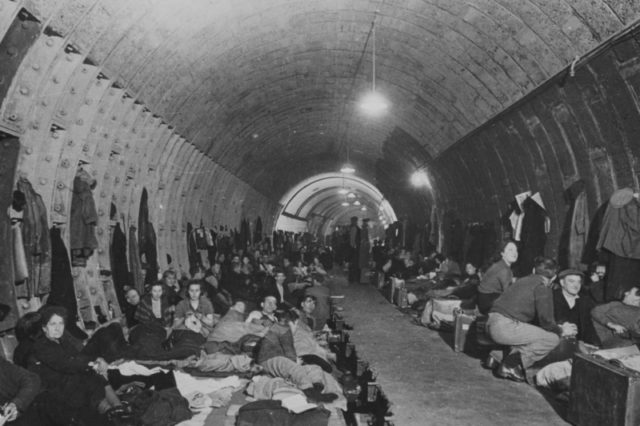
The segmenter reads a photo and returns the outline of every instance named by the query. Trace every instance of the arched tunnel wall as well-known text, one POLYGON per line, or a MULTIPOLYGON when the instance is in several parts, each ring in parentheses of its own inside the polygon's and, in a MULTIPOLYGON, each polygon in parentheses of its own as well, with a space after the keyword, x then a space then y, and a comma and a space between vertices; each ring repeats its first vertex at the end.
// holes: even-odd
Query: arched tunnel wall
MULTIPOLYGON (((80 38, 81 32, 76 31, 73 41, 60 31, 64 26, 54 29, 42 23, 47 21, 45 2, 39 12, 17 8, 20 3, 2 2, 0 25, 0 102, 0 129, 3 133, 2 156, 7 163, 18 162, 14 178, 26 177, 42 197, 49 214, 49 225, 55 223, 68 224, 73 181, 79 167, 85 168, 98 183, 93 192, 98 216, 97 234, 100 246, 98 262, 104 267, 108 266, 110 215, 112 203, 117 209, 117 218, 126 226, 137 224, 142 188, 148 191, 149 217, 157 232, 160 268, 167 266, 167 254, 187 269, 187 223, 219 229, 220 225, 239 229, 241 220, 248 219, 253 229, 257 218, 261 217, 264 233, 271 229, 278 205, 222 167, 199 150, 141 102, 134 98, 82 51, 92 41, 80 38)), ((3 197, 10 197, 12 185, 10 163, 3 178, 3 197)))
POLYGON ((582 180, 586 187, 588 211, 590 218, 601 203, 606 202, 614 190, 625 187, 638 189, 638 176, 640 170, 640 39, 637 27, 601 47, 577 63, 573 73, 568 69, 448 149, 433 162, 444 209, 454 211, 462 221, 498 221, 515 194, 528 190, 540 192, 551 219, 551 226, 545 253, 554 257, 558 252, 559 240, 567 210, 563 193, 575 182, 582 180))

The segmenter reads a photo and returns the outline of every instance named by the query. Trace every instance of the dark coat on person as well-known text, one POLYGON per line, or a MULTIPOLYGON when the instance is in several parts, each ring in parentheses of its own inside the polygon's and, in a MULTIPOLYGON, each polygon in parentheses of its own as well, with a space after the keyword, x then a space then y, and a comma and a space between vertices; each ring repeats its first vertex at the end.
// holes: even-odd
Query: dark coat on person
POLYGON ((37 373, 41 380, 44 388, 66 396, 68 404, 74 407, 91 407, 96 408, 105 395, 106 379, 96 374, 88 364, 94 359, 82 353, 80 343, 65 333, 58 342, 49 339, 44 335, 38 338, 34 344, 33 353, 35 364, 28 368, 37 373))
POLYGON ((282 356, 296 362, 297 356, 295 351, 293 335, 289 327, 278 324, 274 324, 261 341, 257 359, 258 363, 261 363, 278 356, 282 356))
POLYGON ((599 341, 594 328, 590 313, 595 304, 590 297, 586 296, 580 297, 576 299, 576 303, 574 307, 570 308, 561 288, 557 288, 553 290, 554 317, 557 324, 561 324, 565 322, 569 322, 575 324, 578 329, 577 339, 591 344, 598 345, 599 341))
POLYGON ((40 391, 40 380, 37 375, 0 357, 0 406, 9 403, 14 403, 20 412, 24 412, 29 406, 40 391))
POLYGON ((151 295, 147 294, 141 298, 134 315, 134 319, 143 324, 156 323, 166 328, 172 324, 172 314, 168 300, 164 295, 161 298, 161 306, 162 318, 156 318, 153 312, 151 295))

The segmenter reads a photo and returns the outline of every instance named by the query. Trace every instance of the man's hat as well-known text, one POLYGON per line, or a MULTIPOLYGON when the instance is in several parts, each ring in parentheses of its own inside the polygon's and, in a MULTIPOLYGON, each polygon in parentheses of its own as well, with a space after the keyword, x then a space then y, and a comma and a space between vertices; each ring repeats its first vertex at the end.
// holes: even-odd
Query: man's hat
POLYGON ((584 279, 584 274, 581 270, 573 269, 569 268, 571 269, 566 269, 562 271, 558 274, 558 278, 561 279, 565 278, 567 276, 571 275, 575 275, 579 276, 584 279))

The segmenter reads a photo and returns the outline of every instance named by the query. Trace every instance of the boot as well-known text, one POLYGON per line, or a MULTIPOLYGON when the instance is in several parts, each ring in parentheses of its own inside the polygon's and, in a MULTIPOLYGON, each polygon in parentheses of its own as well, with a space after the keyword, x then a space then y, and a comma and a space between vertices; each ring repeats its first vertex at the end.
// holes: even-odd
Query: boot
POLYGON ((505 358, 497 370, 496 375, 501 378, 512 380, 518 382, 525 382, 526 378, 524 370, 521 364, 521 357, 519 352, 512 352, 505 358))

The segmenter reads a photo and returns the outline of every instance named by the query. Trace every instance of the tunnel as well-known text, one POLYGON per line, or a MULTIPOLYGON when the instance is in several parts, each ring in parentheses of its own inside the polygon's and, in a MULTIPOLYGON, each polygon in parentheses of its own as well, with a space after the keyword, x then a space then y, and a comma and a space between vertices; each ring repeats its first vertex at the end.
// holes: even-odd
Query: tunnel
MULTIPOLYGON (((432 249, 461 260, 466 256, 465 234, 472 225, 484 227, 484 247, 477 262, 486 264, 510 233, 507 229, 518 196, 536 195, 545 209, 546 225, 543 253, 564 267, 586 269, 584 250, 590 220, 615 192, 627 188, 637 195, 640 188, 640 2, 628 0, 188 0, 0 0, 0 302, 8 312, 0 322, 0 335, 9 339, 21 314, 39 309, 57 284, 48 278, 52 268, 50 231, 67 247, 74 283, 71 296, 82 320, 95 321, 123 304, 123 289, 101 287, 101 281, 119 276, 113 262, 124 259, 134 282, 140 283, 170 268, 187 273, 197 257, 207 258, 206 250, 191 248, 193 238, 223 238, 245 247, 271 242, 275 232, 306 233, 325 243, 348 227, 352 217, 369 220, 370 239, 386 239, 390 229, 402 229, 402 246, 426 255, 432 249), (23 232, 28 272, 15 265, 15 221, 30 222, 28 235, 23 232), (30 216, 18 219, 4 213, 16 205, 16 191, 25 194, 30 216), (371 92, 384 99, 379 111, 367 110, 362 98, 371 92), (86 212, 84 196, 91 198, 94 211, 86 212), (82 198, 77 192, 79 181, 86 185, 82 198), (114 251, 114 234, 124 246, 114 251), (85 251, 82 239, 94 240, 85 251)), ((483 411, 486 417, 474 424, 503 424, 483 411)), ((432 424, 415 419, 405 424, 432 424)))

